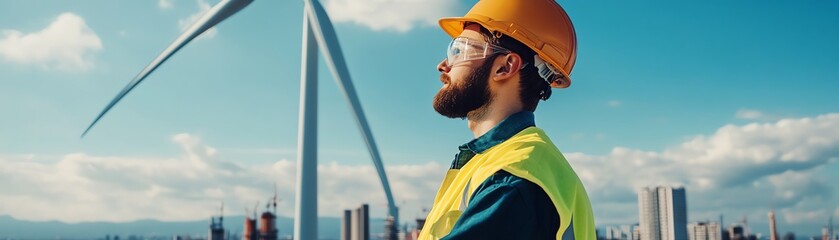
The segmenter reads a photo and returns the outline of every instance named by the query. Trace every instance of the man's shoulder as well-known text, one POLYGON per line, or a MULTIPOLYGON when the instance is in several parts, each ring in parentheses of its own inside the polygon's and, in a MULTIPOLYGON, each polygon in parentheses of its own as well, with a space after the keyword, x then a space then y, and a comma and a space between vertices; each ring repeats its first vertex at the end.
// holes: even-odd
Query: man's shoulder
POLYGON ((519 149, 522 148, 528 148, 541 151, 548 150, 554 150, 558 151, 556 147, 544 131, 537 127, 533 126, 522 130, 502 143, 502 145, 507 145, 507 146, 519 149))

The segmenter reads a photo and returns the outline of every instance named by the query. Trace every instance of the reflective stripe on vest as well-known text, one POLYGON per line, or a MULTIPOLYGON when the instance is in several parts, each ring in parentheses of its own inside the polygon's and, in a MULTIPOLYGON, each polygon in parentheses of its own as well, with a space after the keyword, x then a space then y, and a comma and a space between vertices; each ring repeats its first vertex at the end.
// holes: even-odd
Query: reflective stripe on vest
POLYGON ((469 199, 471 195, 470 187, 471 183, 471 179, 469 180, 467 180, 467 185, 463 189, 461 197, 461 202, 459 206, 459 211, 463 212, 466 208, 468 205, 469 199))

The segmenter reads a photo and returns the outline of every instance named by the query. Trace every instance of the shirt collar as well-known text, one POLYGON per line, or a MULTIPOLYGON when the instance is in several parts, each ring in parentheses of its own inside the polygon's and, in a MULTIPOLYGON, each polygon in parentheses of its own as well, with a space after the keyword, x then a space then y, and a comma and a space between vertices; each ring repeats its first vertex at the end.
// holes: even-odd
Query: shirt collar
POLYGON ((467 143, 460 146, 460 150, 469 150, 476 154, 479 154, 496 145, 505 141, 527 127, 535 126, 534 113, 529 111, 522 111, 517 113, 516 113, 509 116, 489 131, 481 136, 467 143))

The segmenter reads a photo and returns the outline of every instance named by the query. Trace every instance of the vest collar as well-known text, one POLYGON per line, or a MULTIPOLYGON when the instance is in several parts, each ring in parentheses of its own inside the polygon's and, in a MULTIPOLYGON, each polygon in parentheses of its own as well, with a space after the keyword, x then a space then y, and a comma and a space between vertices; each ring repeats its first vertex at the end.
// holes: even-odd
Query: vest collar
POLYGON ((534 113, 527 111, 522 111, 517 113, 516 113, 509 116, 483 135, 461 146, 461 149, 465 148, 476 154, 482 153, 488 149, 493 147, 498 144, 505 141, 527 127, 535 126, 534 113))
POLYGON ((458 147, 459 150, 451 164, 450 169, 459 169, 465 165, 471 158, 507 140, 519 132, 527 128, 535 125, 534 115, 533 112, 525 111, 521 111, 507 117, 485 134, 458 147))

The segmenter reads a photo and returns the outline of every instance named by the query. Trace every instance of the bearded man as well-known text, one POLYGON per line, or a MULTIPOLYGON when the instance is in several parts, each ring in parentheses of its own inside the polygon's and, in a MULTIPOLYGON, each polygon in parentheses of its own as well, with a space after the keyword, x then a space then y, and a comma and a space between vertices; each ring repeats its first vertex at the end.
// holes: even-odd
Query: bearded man
POLYGON ((433 108, 444 117, 465 119, 474 139, 460 146, 435 198, 433 206, 420 233, 420 239, 595 239, 594 221, 588 196, 580 180, 565 158, 542 130, 535 126, 534 113, 540 100, 548 100, 553 88, 567 88, 571 82, 569 76, 576 58, 576 38, 574 29, 565 11, 554 0, 480 0, 464 17, 440 19, 440 25, 453 39, 447 50, 447 58, 437 65, 443 86, 434 98, 433 108))

